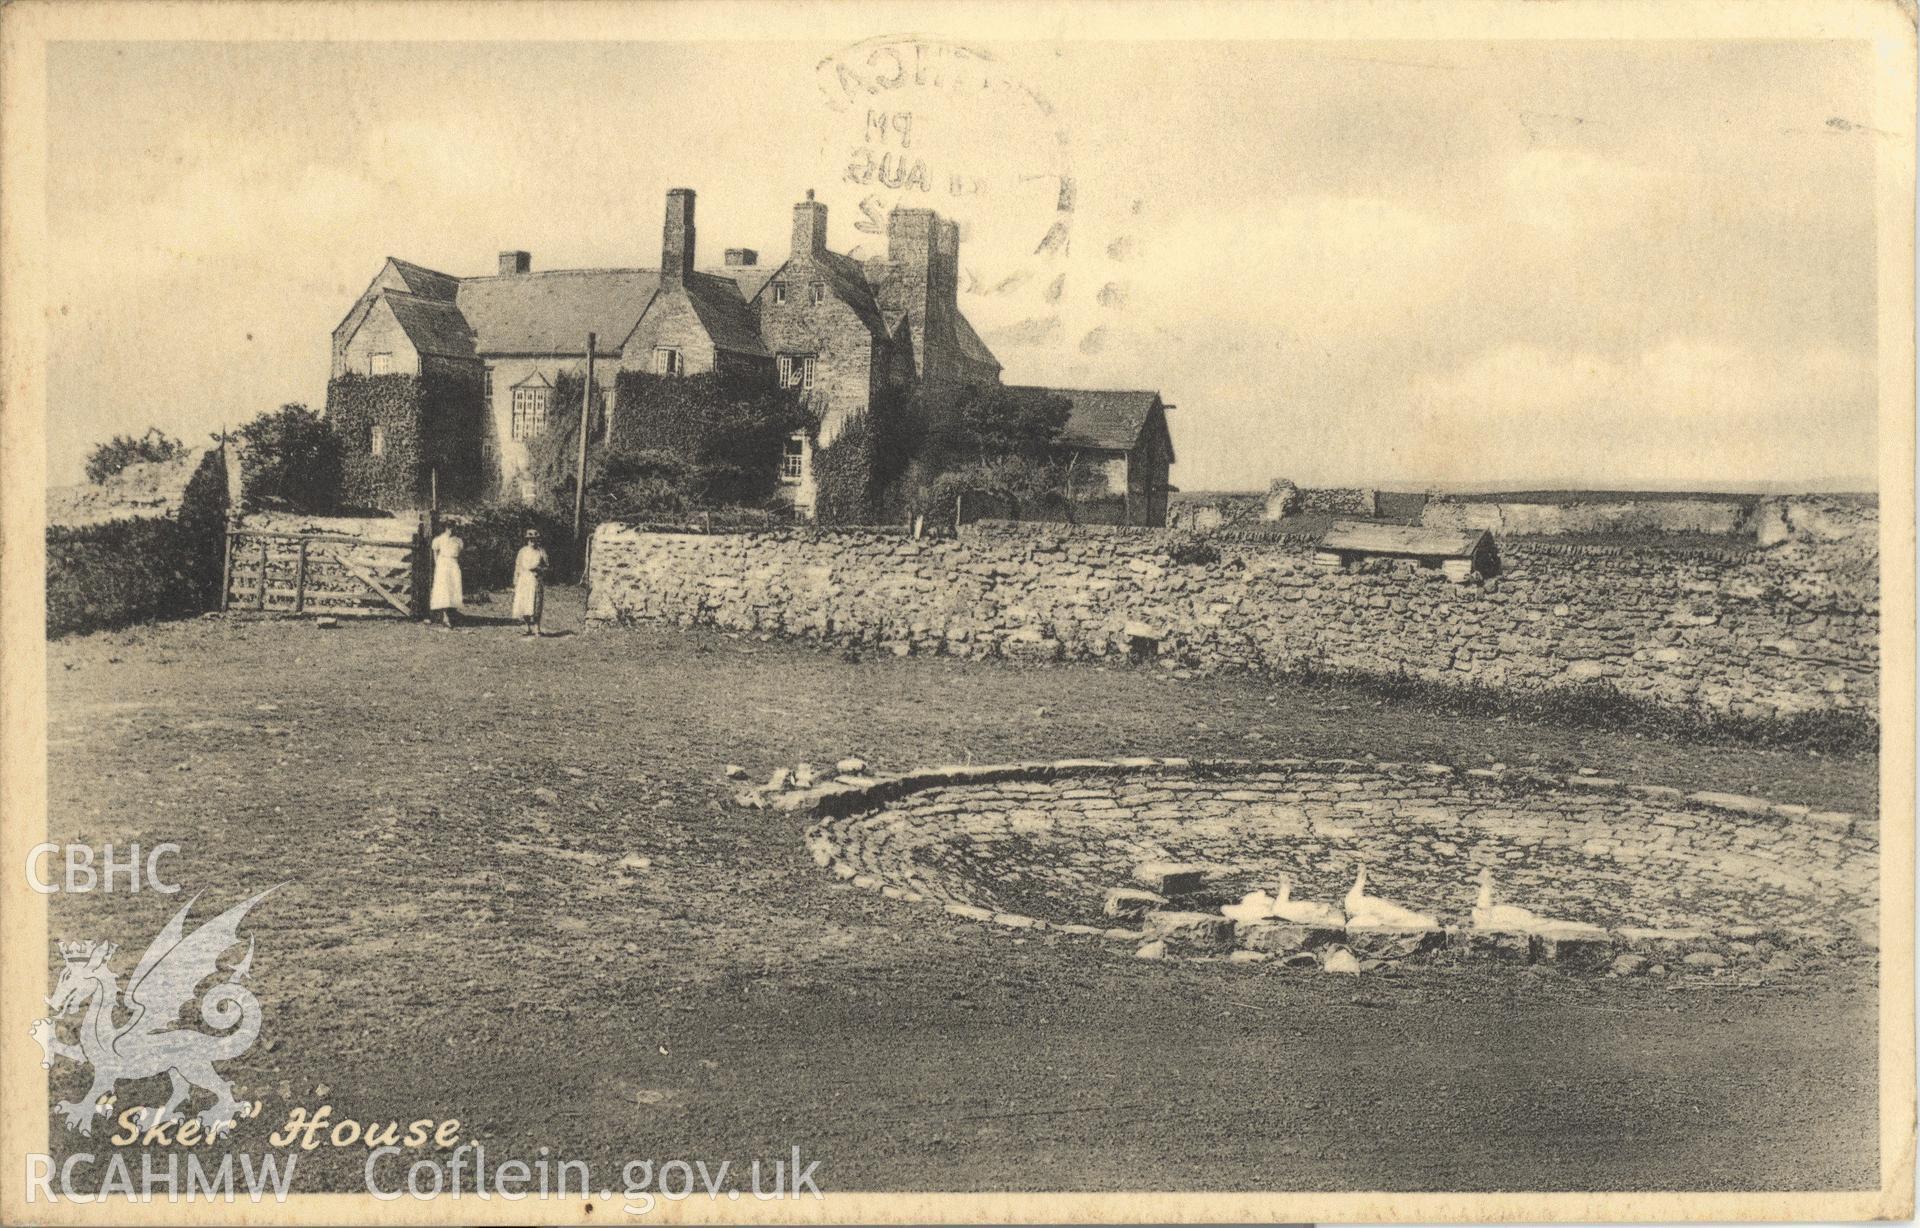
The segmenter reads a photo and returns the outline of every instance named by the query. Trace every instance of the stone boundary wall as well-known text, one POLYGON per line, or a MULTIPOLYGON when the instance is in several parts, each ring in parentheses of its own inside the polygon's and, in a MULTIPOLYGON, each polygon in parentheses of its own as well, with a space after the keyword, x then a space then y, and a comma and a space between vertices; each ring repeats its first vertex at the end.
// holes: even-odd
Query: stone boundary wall
POLYGON ((1420 520, 1425 527, 1490 530, 1498 536, 1541 536, 1625 532, 1695 533, 1731 536, 1741 532, 1749 519, 1752 501, 1693 499, 1662 499, 1555 503, 1498 500, 1490 498, 1466 499, 1437 495, 1428 500, 1420 520))
POLYGON ((1334 945, 1400 957, 1449 948, 1528 960, 1574 959, 1601 968, 1622 954, 1646 957, 1611 966, 1636 975, 1651 957, 1703 969, 1766 960, 1780 948, 1807 941, 1878 947, 1878 818, 1731 794, 1626 784, 1609 778, 1346 760, 1195 760, 1145 757, 942 767, 883 776, 851 776, 773 796, 774 808, 814 814, 805 839, 815 863, 853 885, 910 903, 932 904, 961 919, 1136 943, 1157 937, 1198 941, 1199 953, 1223 954, 1232 947, 1278 954, 1334 945), (996 885, 1035 867, 993 864, 994 849, 1016 839, 1025 851, 1063 819, 1119 823, 1129 830, 1168 820, 1216 829, 1236 809, 1253 829, 1290 823, 1304 830, 1272 833, 1307 857, 1356 832, 1344 825, 1380 820, 1409 857, 1462 863, 1457 873, 1468 892, 1478 865, 1532 860, 1544 838, 1593 863, 1591 890, 1615 891, 1623 876, 1657 900, 1664 893, 1690 906, 1708 883, 1771 915, 1762 922, 1685 929, 1611 924, 1604 932, 1558 943, 1551 936, 1473 933, 1458 899, 1435 911, 1444 927, 1420 937, 1350 927, 1320 934, 1278 934, 1271 923, 1234 923, 1190 911, 1144 917, 1145 928, 1060 921, 994 907, 922 859, 948 842, 985 848, 981 872, 996 885), (1514 820, 1529 805, 1548 826, 1514 820))
POLYGON ((1298 487, 1298 513, 1327 514, 1369 517, 1376 515, 1376 491, 1364 488, 1324 488, 1298 487))
POLYGON ((1737 560, 1659 555, 1536 554, 1503 547, 1500 577, 1460 586, 1398 567, 1328 572, 1298 544, 1216 541, 1219 561, 1175 565, 1169 553, 1182 534, 1088 526, 997 526, 944 539, 802 529, 711 536, 647 533, 608 523, 593 535, 587 617, 596 620, 645 619, 876 645, 894 652, 1064 660, 1126 659, 1145 636, 1165 668, 1354 671, 1532 692, 1603 681, 1628 696, 1670 706, 1763 717, 1846 709, 1872 715, 1878 695, 1878 578, 1823 570, 1817 554, 1756 551, 1737 560))

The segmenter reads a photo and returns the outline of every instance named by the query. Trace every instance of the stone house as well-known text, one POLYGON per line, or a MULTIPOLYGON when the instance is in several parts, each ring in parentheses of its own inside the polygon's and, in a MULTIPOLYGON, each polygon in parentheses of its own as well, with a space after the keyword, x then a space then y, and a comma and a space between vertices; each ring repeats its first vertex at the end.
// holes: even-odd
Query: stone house
POLYGON ((1068 401, 1072 410, 1058 443, 1077 474, 1097 474, 1118 504, 1119 523, 1163 528, 1167 522, 1170 468, 1176 459, 1166 415, 1169 407, 1154 390, 1085 390, 1032 386, 1009 386, 1012 391, 1039 397, 1059 397, 1068 401))
MULTIPOLYGON (((561 374, 582 375, 592 334, 600 413, 615 418, 614 378, 622 369, 676 375, 729 369, 789 387, 811 410, 816 426, 789 439, 779 474, 783 495, 808 516, 815 505, 812 456, 854 418, 913 390, 945 391, 1000 383, 1001 365, 958 308, 959 227, 928 209, 897 209, 888 217, 886 256, 862 261, 828 248, 828 208, 809 193, 793 207, 790 247, 783 261, 765 264, 753 249, 727 248, 722 265, 698 267, 696 194, 678 187, 666 193, 659 269, 533 270, 527 251, 503 252, 492 276, 455 277, 390 257, 332 334, 332 375, 465 374, 480 390, 473 423, 490 488, 479 493, 528 495, 529 443, 562 408, 552 401, 561 374)), ((1061 393, 1090 400, 1082 441, 1148 509, 1164 509, 1165 466, 1173 460, 1163 416, 1132 394, 1061 393), (1136 399, 1117 409, 1107 399, 1122 395, 1136 399), (1134 417, 1134 440, 1120 439, 1134 417)), ((377 456, 384 440, 370 428, 346 444, 377 456)))

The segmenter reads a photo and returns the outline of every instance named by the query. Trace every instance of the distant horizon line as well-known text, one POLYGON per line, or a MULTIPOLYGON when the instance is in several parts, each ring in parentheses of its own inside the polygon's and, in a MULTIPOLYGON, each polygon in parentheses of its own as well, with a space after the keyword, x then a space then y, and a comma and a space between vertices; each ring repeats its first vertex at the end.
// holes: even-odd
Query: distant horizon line
MULTIPOLYGON (((1580 485, 1547 479, 1533 481, 1455 482, 1413 480, 1382 482, 1341 481, 1333 482, 1293 480, 1302 489, 1362 489, 1401 494, 1443 493, 1496 495, 1546 491, 1594 494, 1638 494, 1771 495, 1794 494, 1879 495, 1878 479, 1843 478, 1741 483, 1709 480, 1663 482, 1641 485, 1627 483, 1580 485)), ((1175 492, 1187 495, 1265 495, 1267 487, 1198 486, 1175 492)))

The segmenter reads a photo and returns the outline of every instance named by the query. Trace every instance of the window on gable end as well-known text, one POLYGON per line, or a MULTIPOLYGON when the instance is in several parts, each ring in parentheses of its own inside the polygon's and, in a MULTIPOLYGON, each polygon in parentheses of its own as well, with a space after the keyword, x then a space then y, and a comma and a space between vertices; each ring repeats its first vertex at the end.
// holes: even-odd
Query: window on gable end
POLYGON ((809 289, 810 302, 814 305, 821 305, 825 298, 825 288, 824 283, 815 282, 810 284, 809 289))
POLYGON ((772 300, 775 305, 780 305, 785 303, 786 299, 786 287, 784 284, 775 282, 772 287, 772 300))

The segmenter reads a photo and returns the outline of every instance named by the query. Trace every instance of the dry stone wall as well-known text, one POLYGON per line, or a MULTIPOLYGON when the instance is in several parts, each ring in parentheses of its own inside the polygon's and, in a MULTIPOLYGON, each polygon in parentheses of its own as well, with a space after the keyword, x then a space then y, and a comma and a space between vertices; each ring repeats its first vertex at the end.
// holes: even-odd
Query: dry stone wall
POLYGON ((1072 660, 1123 659, 1149 646, 1161 666, 1179 669, 1350 670, 1527 691, 1604 681, 1627 695, 1669 705, 1764 717, 1834 709, 1874 711, 1877 700, 1878 577, 1855 569, 1826 570, 1817 551, 1758 551, 1727 558, 1634 553, 1589 554, 1505 548, 1500 577, 1462 586, 1394 565, 1324 571, 1299 544, 1216 540, 1217 562, 1172 563, 1177 534, 1090 526, 979 526, 957 538, 918 540, 887 532, 790 530, 724 535, 661 534, 603 524, 593 537, 588 617, 651 619, 876 645, 895 652, 1072 660))

